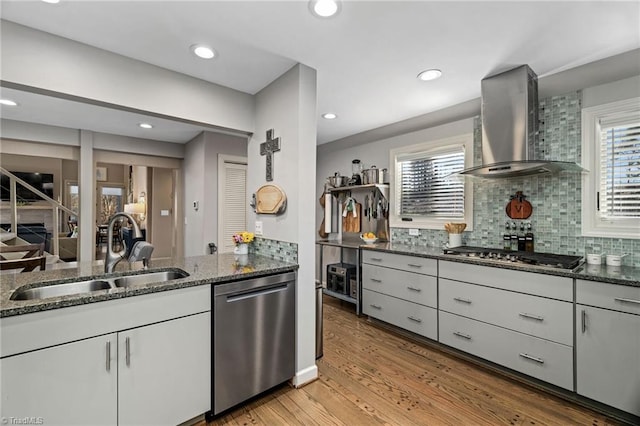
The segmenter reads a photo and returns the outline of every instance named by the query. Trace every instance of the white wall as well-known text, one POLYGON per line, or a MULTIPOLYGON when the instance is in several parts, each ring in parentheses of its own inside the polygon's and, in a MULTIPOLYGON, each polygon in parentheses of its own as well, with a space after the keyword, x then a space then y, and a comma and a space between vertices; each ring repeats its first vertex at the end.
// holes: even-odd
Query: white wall
POLYGON ((255 219, 263 222, 263 234, 265 238, 298 243, 298 275, 296 325, 296 376, 293 384, 297 386, 317 377, 317 368, 315 364, 315 280, 314 276, 315 254, 315 226, 311 208, 315 200, 316 128, 316 71, 299 63, 256 95, 256 131, 249 141, 247 186, 249 195, 267 183, 265 178, 266 162, 265 157, 260 155, 260 143, 265 141, 267 130, 273 129, 275 137, 281 137, 281 151, 274 154, 273 184, 280 186, 287 195, 287 211, 281 216, 249 214, 249 228, 253 231, 255 219))
POLYGON ((67 39, 36 30, 7 21, 2 21, 0 32, 1 47, 0 78, 11 87, 28 89, 35 92, 48 91, 64 97, 86 99, 96 103, 129 108, 194 121, 224 128, 249 132, 253 131, 253 99, 251 95, 158 67, 67 39), (171 94, 172 102, 167 102, 167 93, 171 94))
POLYGON ((617 101, 628 99, 635 97, 640 97, 640 75, 633 77, 584 89, 582 99, 582 107, 585 108, 617 101))
POLYGON ((208 254, 208 243, 213 242, 218 244, 217 237, 218 201, 217 203, 218 154, 224 154, 242 156, 247 156, 247 142, 245 138, 208 132, 204 132, 185 145, 184 172, 184 187, 185 215, 184 234, 185 256, 208 254), (198 202, 199 206, 198 211, 193 208, 193 202, 198 202))

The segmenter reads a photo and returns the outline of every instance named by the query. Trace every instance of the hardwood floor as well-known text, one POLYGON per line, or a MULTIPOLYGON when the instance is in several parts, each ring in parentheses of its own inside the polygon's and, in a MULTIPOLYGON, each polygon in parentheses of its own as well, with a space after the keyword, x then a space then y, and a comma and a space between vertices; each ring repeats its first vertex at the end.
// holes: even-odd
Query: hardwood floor
MULTIPOLYGON (((507 378, 438 350, 387 331, 367 322, 365 317, 357 318, 351 306, 325 296, 324 325, 324 357, 318 361, 319 379, 297 390, 285 385, 214 420, 210 425, 475 425, 607 425, 619 423, 604 416, 507 378)), ((206 426, 204 421, 197 426, 206 426)))

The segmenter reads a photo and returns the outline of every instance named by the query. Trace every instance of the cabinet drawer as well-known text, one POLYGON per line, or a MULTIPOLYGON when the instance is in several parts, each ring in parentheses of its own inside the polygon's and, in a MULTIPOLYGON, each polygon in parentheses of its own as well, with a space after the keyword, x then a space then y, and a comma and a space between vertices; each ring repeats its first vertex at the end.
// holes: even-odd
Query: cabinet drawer
POLYGON ((629 313, 640 314, 640 287, 626 286, 592 281, 580 280, 576 280, 576 303, 604 308, 629 313))
POLYGON ((444 279, 440 279, 439 308, 445 311, 492 324, 570 346, 573 346, 573 307, 571 303, 481 286, 444 279))
POLYGON ((448 261, 439 261, 439 277, 471 283, 550 298, 573 302, 573 279, 538 273, 527 272, 448 261))
POLYGON ((362 250, 362 262, 370 264, 403 270, 423 274, 437 276, 437 260, 427 258, 389 253, 369 250, 362 250))
POLYGON ((363 299, 362 301, 363 313, 412 332, 437 341, 437 310, 432 308, 399 299, 386 295, 363 289, 363 299))
POLYGON ((573 390, 573 349, 567 346, 534 337, 448 313, 440 310, 439 325, 439 332, 440 342, 541 380, 569 390, 573 390))
POLYGON ((392 269, 371 265, 363 265, 362 274, 362 285, 364 289, 367 289, 416 303, 437 308, 437 278, 432 276, 413 273, 392 269))

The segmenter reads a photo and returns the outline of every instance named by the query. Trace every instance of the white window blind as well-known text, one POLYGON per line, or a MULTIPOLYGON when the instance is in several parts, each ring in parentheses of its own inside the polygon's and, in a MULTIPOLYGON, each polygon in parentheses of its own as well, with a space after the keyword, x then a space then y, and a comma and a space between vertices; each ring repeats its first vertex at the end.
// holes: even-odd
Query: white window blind
POLYGON ((601 120, 600 125, 600 139, 599 166, 600 172, 598 202, 598 211, 601 218, 607 220, 613 220, 621 218, 640 218, 640 121, 625 122, 619 118, 615 120, 601 120))
POLYGON ((465 161, 464 147, 460 146, 444 152, 432 153, 427 152, 419 153, 414 153, 408 156, 402 156, 398 158, 398 174, 397 178, 401 180, 400 190, 398 194, 399 212, 400 216, 462 217, 464 216, 464 185, 461 181, 445 178, 450 174, 458 172, 464 169, 465 161))

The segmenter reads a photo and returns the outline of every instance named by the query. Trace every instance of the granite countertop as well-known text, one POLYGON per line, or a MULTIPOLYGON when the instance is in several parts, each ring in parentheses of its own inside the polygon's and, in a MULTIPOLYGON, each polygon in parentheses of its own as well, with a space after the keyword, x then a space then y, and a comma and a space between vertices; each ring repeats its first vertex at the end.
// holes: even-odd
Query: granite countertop
POLYGON ((386 242, 371 244, 355 241, 339 241, 319 240, 316 244, 350 248, 368 250, 423 257, 462 263, 466 263, 537 273, 615 284, 640 287, 640 268, 624 266, 620 267, 611 267, 583 264, 577 271, 571 271, 503 262, 460 256, 444 255, 442 247, 408 245, 386 242))
MULTIPOLYGON (((176 259, 151 259, 148 272, 180 269, 187 272, 190 276, 170 281, 145 284, 50 298, 19 301, 9 299, 16 289, 39 287, 47 283, 54 284, 81 280, 88 280, 105 277, 104 268, 101 262, 78 262, 73 268, 56 269, 30 273, 0 275, 0 317, 5 317, 127 297, 200 285, 222 283, 243 279, 293 271, 299 269, 297 264, 276 260, 266 257, 254 255, 239 256, 231 254, 219 254, 176 259)), ((117 265, 115 272, 106 276, 110 278, 137 273, 143 273, 141 262, 130 263, 123 261, 117 265)))

